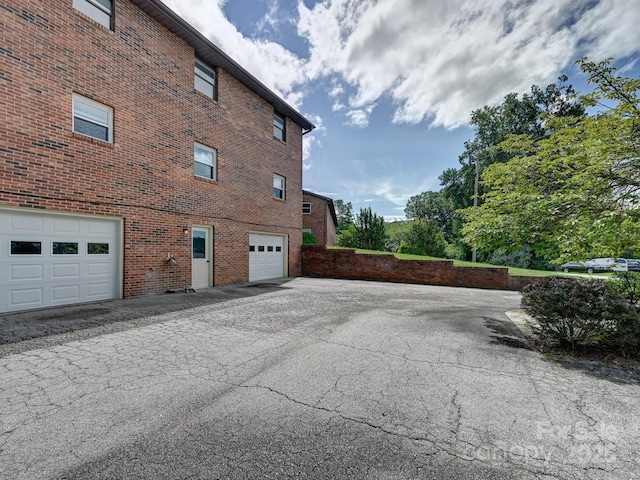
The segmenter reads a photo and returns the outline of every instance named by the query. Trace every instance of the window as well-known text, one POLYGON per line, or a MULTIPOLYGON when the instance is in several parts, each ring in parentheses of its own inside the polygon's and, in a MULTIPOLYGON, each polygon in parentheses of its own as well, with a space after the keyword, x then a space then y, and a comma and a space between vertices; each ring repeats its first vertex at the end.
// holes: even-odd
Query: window
POLYGON ((73 7, 93 20, 110 29, 112 28, 112 15, 113 11, 112 6, 112 0, 73 0, 73 7))
POLYGON ((309 202, 303 202, 302 207, 302 213, 305 214, 310 214, 311 212, 311 203, 309 202))
POLYGON ((285 118, 277 113, 274 113, 274 137, 275 137, 283 141, 287 140, 286 139, 285 132, 285 118))
POLYGON ((11 241, 11 255, 41 255, 41 242, 21 241, 11 241))
POLYGON ((311 228, 303 228, 302 231, 304 233, 312 233, 312 232, 311 228))
POLYGON ((109 244, 107 243, 88 243, 87 248, 87 253, 90 255, 104 255, 109 254, 109 244))
POLYGON ((111 143, 113 142, 113 108, 74 94, 73 99, 73 131, 81 134, 111 143))
POLYGON ((274 175, 273 186, 273 194, 274 198, 282 200, 286 199, 285 198, 285 178, 278 175, 274 175))
POLYGON ((78 243, 72 242, 55 242, 55 240, 52 244, 52 253, 55 255, 78 255, 78 243))
POLYGON ((214 180, 216 179, 216 159, 217 155, 215 150, 199 144, 194 144, 194 155, 195 175, 201 177, 214 180))
POLYGON ((195 83, 195 89, 201 92, 211 98, 216 99, 216 92, 215 71, 203 62, 196 58, 195 61, 194 73, 195 83))

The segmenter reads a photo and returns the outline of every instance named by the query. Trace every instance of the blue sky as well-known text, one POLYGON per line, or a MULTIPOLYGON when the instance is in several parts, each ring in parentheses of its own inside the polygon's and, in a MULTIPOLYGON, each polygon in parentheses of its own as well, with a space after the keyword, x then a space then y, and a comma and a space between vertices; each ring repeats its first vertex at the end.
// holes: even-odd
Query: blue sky
POLYGON ((527 93, 532 85, 546 86, 565 73, 578 91, 589 92, 584 76, 575 68, 575 60, 586 55, 595 61, 611 57, 626 76, 640 77, 640 3, 636 0, 222 0, 165 0, 166 4, 318 126, 304 138, 304 188, 326 196, 352 202, 355 211, 368 206, 388 220, 403 217, 407 199, 426 190, 440 190, 438 177, 446 168, 459 166, 458 157, 473 132, 467 124, 472 110, 501 101, 508 92, 527 93))

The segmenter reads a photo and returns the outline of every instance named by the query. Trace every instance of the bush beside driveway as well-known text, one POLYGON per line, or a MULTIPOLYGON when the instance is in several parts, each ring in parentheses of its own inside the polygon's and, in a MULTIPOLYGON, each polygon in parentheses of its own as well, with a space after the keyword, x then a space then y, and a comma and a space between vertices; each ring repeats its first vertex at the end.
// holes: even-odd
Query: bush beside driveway
POLYGON ((639 429, 640 386, 557 366, 531 351, 505 312, 519 308, 520 295, 515 292, 323 279, 300 278, 264 289, 264 293, 157 314, 130 328, 81 338, 70 333, 53 344, 0 357, 0 477, 16 479, 197 478, 468 478, 491 479, 547 478, 630 479, 638 472, 639 429))

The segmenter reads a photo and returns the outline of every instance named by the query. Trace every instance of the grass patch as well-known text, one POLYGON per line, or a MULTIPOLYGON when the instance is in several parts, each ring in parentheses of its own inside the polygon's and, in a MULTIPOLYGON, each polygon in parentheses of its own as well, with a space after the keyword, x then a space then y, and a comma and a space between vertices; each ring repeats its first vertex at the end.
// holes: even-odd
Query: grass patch
MULTIPOLYGON (((570 277, 575 276, 602 277, 606 277, 611 276, 611 273, 599 273, 591 275, 584 273, 567 273, 556 271, 535 270, 510 267, 499 266, 486 263, 475 263, 467 261, 453 260, 454 266, 474 267, 495 268, 508 268, 510 275, 519 276, 537 276, 541 277, 554 276, 566 276, 570 277)), ((356 254, 367 254, 392 255, 399 259, 412 260, 422 260, 451 261, 450 259, 438 258, 434 257, 378 251, 362 249, 356 249, 356 254)), ((329 249, 347 249, 344 247, 330 246, 329 249)))

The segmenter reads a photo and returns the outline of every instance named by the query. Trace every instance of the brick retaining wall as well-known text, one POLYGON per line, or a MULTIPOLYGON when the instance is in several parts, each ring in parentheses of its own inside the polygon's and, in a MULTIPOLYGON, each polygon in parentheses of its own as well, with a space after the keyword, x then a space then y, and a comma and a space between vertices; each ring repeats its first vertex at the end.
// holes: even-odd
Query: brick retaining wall
POLYGON ((532 277, 510 276, 506 267, 455 267, 453 261, 443 260, 434 261, 424 260, 403 260, 389 254, 356 254, 355 249, 329 249, 320 245, 303 245, 302 250, 302 276, 365 280, 434 285, 508 290, 519 290, 523 287, 540 279, 542 277, 532 277))

